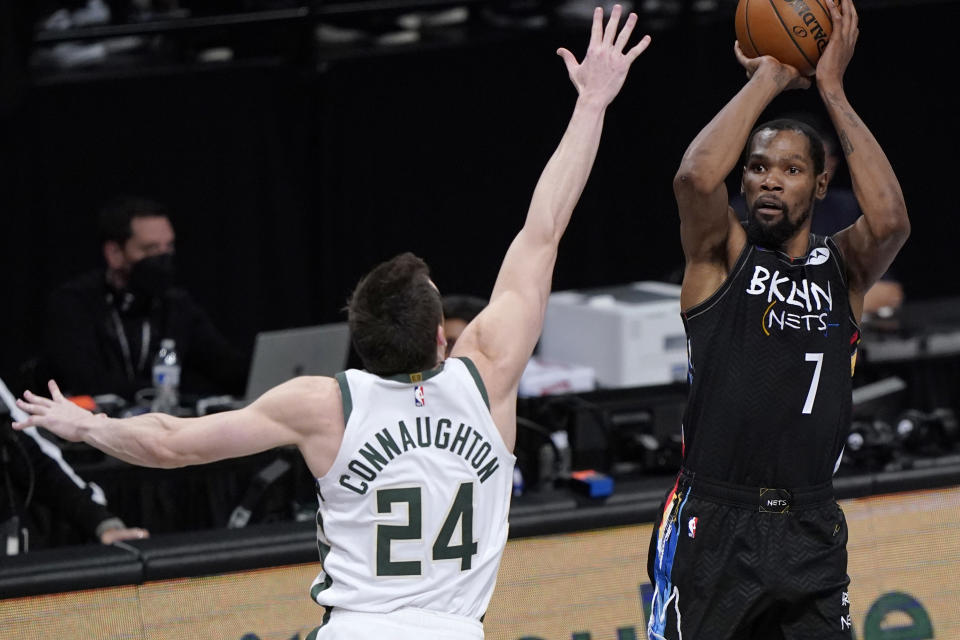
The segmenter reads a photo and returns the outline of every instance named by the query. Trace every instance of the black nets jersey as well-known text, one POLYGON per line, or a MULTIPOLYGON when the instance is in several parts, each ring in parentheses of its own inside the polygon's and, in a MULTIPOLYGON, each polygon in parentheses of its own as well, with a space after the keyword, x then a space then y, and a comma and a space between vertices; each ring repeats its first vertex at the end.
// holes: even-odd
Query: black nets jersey
POLYGON ((699 475, 748 486, 788 488, 805 487, 828 482, 835 471, 850 427, 852 378, 860 332, 850 309, 845 265, 836 244, 830 238, 811 234, 807 255, 792 259, 783 253, 747 244, 723 285, 712 296, 682 314, 687 334, 690 392, 683 423, 685 468, 699 475))

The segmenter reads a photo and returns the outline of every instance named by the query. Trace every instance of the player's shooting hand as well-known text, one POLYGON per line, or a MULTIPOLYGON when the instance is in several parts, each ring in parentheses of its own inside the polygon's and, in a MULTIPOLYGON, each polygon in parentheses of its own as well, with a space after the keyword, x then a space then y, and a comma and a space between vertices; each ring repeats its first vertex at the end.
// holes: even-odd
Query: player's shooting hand
POLYGON ((622 10, 622 6, 618 4, 613 7, 605 29, 603 25, 603 8, 597 7, 594 12, 590 40, 587 52, 582 62, 578 63, 574 54, 564 48, 560 48, 557 52, 564 60, 571 80, 574 84, 581 98, 597 101, 604 106, 608 105, 620 91, 630 67, 634 60, 649 46, 651 39, 649 35, 645 35, 637 44, 625 52, 624 50, 637 22, 637 15, 631 12, 622 29, 617 33, 622 10))
POLYGON ((758 73, 765 72, 772 73, 781 85, 781 90, 798 89, 808 89, 812 84, 809 79, 801 75, 795 67, 782 63, 772 56, 760 56, 753 58, 748 58, 743 52, 738 42, 735 41, 734 48, 735 55, 739 63, 745 68, 748 80, 758 73))
POLYGON ((54 381, 50 380, 48 384, 51 396, 48 398, 26 391, 23 398, 16 401, 17 406, 30 415, 25 421, 13 423, 13 427, 18 430, 33 426, 42 427, 69 441, 79 441, 81 438, 78 432, 80 423, 92 416, 91 412, 85 410, 66 398, 54 381))
POLYGON ((822 54, 816 69, 816 77, 819 85, 842 83, 842 78, 851 59, 859 33, 858 24, 858 14, 851 0, 838 0, 840 6, 833 0, 827 0, 833 26, 829 41, 822 54))

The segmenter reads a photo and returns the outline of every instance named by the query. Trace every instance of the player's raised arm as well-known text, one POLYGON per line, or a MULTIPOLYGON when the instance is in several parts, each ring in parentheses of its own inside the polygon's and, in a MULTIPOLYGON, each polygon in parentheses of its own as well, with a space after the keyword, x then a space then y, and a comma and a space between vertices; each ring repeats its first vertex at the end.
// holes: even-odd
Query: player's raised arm
MULTIPOLYGON (((520 376, 540 335, 559 243, 588 178, 598 149, 606 109, 622 87, 631 64, 649 46, 650 38, 646 36, 630 49, 627 44, 637 21, 636 13, 629 15, 622 29, 618 31, 622 8, 616 4, 604 29, 602 8, 595 9, 588 51, 581 63, 566 48, 558 51, 579 94, 573 114, 561 142, 544 169, 536 186, 524 225, 507 251, 487 307, 467 328, 459 339, 452 355, 469 355, 476 358, 494 405, 500 398, 507 407, 506 422, 513 414, 516 391, 520 376)), ((495 420, 498 409, 493 406, 495 420)))
POLYGON ((752 128, 763 111, 778 94, 787 89, 809 87, 810 82, 789 65, 785 65, 768 56, 747 58, 735 43, 735 55, 746 70, 748 82, 699 133, 685 151, 673 183, 681 224, 681 241, 687 264, 685 277, 680 302, 685 310, 704 300, 720 286, 744 242, 736 217, 730 208, 725 179, 735 167, 752 128))
POLYGON ((848 165, 853 189, 863 214, 853 225, 835 235, 835 239, 846 260, 850 278, 851 299, 856 317, 860 317, 865 293, 888 268, 910 234, 910 224, 901 188, 892 167, 878 142, 849 103, 843 88, 843 75, 851 59, 859 33, 857 12, 851 0, 841 0, 841 8, 828 0, 834 27, 830 40, 817 66, 816 76, 818 89, 839 137, 848 165))
POLYGON ((174 468, 248 455, 280 446, 297 445, 315 473, 324 472, 323 465, 333 461, 342 432, 343 418, 337 383, 332 378, 299 377, 277 386, 245 408, 193 418, 182 418, 160 413, 153 413, 122 419, 109 418, 83 409, 64 397, 54 381, 49 382, 50 398, 27 391, 16 405, 29 414, 28 419, 14 424, 14 428, 41 427, 69 441, 84 442, 120 460, 147 467, 174 468), (317 453, 328 449, 328 456, 317 453))

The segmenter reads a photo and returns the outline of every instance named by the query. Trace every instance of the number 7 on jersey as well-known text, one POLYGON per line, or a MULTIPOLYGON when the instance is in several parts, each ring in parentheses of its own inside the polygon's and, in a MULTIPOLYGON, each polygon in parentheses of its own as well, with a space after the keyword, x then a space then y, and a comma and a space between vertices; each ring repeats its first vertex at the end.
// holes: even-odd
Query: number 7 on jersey
POLYGON ((816 362, 814 373, 802 411, 802 414, 811 414, 813 407, 820 379, 823 361, 823 353, 805 353, 805 360, 808 362, 816 362))

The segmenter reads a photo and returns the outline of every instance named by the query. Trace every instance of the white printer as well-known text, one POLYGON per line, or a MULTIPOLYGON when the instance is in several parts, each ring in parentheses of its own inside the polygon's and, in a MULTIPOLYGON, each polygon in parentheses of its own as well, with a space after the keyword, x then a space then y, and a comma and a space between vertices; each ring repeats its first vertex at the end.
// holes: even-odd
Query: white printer
POLYGON ((665 282, 642 281, 618 286, 554 292, 550 295, 538 355, 546 361, 589 366, 594 370, 597 386, 608 388, 660 385, 686 381, 687 371, 686 337, 680 313, 680 286, 665 282))

